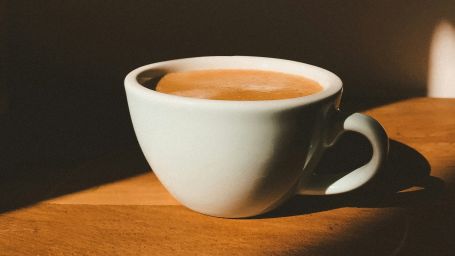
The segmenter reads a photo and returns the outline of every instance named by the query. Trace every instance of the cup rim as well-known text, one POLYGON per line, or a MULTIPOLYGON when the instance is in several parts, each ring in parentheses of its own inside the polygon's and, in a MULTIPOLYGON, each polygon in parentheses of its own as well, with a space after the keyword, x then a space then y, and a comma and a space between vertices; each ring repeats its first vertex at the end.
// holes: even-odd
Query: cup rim
MULTIPOLYGON (((177 59, 158 62, 142 66, 135 69, 128 73, 124 81, 126 91, 134 93, 139 96, 145 97, 151 99, 184 103, 193 105, 206 104, 223 107, 248 108, 275 107, 288 107, 300 105, 306 105, 321 101, 342 92, 342 82, 340 78, 330 71, 313 65, 295 61, 283 59, 265 57, 249 56, 204 56, 200 57, 196 57, 177 59), (276 71, 291 74, 299 75, 299 74, 314 80, 321 84, 324 89, 322 91, 309 95, 294 98, 267 100, 223 100, 213 99, 195 98, 163 93, 147 88, 138 81, 138 77, 146 71, 155 70, 165 67, 172 67, 185 62, 188 67, 193 62, 208 62, 212 64, 211 68, 203 68, 204 70, 211 69, 228 69, 223 67, 216 68, 217 63, 229 61, 255 64, 256 67, 260 63, 261 68, 253 67, 247 69, 253 69, 269 71, 276 71), (288 72, 268 67, 270 64, 279 65, 288 65, 303 68, 306 72, 288 72), (311 75, 317 73, 320 77, 324 76, 324 81, 316 79, 311 75)), ((197 68, 188 68, 184 70, 197 70, 197 68)))

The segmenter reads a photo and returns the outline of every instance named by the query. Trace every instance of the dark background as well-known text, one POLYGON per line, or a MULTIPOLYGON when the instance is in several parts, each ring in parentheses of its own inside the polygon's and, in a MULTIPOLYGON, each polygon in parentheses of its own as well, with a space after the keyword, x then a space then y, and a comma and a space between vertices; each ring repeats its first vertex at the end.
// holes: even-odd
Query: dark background
POLYGON ((243 55, 264 56, 296 60, 320 66, 338 74, 344 80, 345 92, 343 103, 349 111, 359 110, 397 100, 426 94, 429 52, 433 30, 441 20, 455 21, 455 1, 402 1, 342 1, 334 0, 312 1, 99 1, 0 1, 0 104, 1 174, 34 170, 38 166, 49 169, 120 151, 137 152, 137 161, 144 161, 137 144, 129 117, 122 80, 128 72, 139 66, 159 61, 194 56, 217 55, 243 55))

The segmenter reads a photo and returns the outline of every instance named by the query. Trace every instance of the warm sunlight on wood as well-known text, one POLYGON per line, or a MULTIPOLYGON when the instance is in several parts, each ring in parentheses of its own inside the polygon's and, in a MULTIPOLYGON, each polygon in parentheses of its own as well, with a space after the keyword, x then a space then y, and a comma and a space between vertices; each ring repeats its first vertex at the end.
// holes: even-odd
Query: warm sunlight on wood
POLYGON ((127 179, 112 183, 104 184, 100 186, 55 198, 46 201, 47 203, 58 204, 71 204, 100 205, 179 205, 179 203, 168 193, 155 176, 150 172, 127 179))
POLYGON ((433 36, 430 51, 430 58, 428 78, 428 95, 432 97, 455 97, 455 29, 454 25, 444 20, 436 26, 433 36))

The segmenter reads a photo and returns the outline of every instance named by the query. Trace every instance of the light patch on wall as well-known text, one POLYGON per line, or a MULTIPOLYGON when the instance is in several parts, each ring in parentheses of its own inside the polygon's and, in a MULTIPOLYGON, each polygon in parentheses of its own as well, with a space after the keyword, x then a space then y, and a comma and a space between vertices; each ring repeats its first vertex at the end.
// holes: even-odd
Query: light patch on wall
POLYGON ((443 20, 435 27, 430 49, 430 54, 428 80, 428 96, 433 97, 451 97, 455 98, 455 26, 447 21, 443 20))

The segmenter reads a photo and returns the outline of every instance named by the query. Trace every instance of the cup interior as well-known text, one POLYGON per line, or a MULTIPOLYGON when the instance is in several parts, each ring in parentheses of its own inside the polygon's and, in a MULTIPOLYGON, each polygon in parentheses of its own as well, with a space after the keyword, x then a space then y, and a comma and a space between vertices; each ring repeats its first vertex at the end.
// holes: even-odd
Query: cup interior
MULTIPOLYGON (((216 101, 223 101, 221 100, 216 100, 192 98, 177 96, 161 93, 154 90, 153 86, 163 75, 172 72, 218 69, 248 69, 280 72, 290 74, 303 76, 319 83, 323 88, 323 90, 314 94, 295 98, 280 100, 262 100, 265 101, 286 101, 304 99, 312 101, 324 98, 333 95, 342 90, 342 84, 341 79, 330 71, 312 65, 294 61, 279 59, 262 57, 240 56, 211 56, 207 57, 200 57, 172 60, 152 64, 141 67, 133 71, 125 78, 125 86, 141 87, 146 90, 148 94, 184 98, 193 100, 216 101)), ((247 104, 248 101, 241 101, 247 104)))

